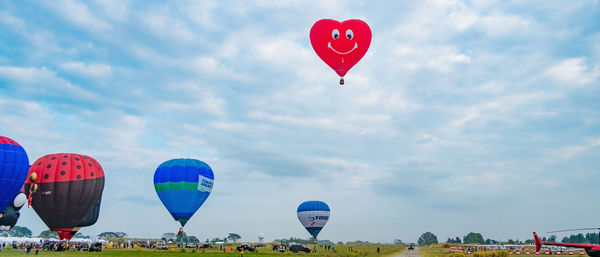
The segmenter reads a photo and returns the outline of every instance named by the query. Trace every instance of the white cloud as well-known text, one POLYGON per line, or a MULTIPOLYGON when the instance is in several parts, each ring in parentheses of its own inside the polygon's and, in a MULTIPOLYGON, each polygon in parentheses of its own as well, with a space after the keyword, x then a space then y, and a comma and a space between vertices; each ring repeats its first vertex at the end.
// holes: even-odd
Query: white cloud
POLYGON ((53 140, 60 141, 63 137, 62 133, 56 130, 57 126, 56 117, 52 110, 34 101, 29 101, 0 97, 0 124, 0 135, 9 137, 20 143, 26 150, 30 156, 30 159, 43 153, 40 151, 47 142, 53 140))
POLYGON ((505 36, 509 37, 517 35, 524 35, 534 27, 535 23, 525 18, 514 15, 508 15, 496 13, 486 16, 482 17, 474 23, 479 25, 479 30, 483 33, 487 34, 491 36, 505 36))
POLYGON ((586 61, 585 58, 570 58, 562 61, 550 67, 545 73, 545 75, 557 81, 558 83, 565 84, 576 87, 586 85, 596 81, 600 76, 600 66, 596 65, 592 67, 586 65, 586 61))
POLYGON ((557 149, 550 150, 551 156, 554 156, 550 159, 555 160, 557 156, 561 159, 569 159, 595 148, 600 147, 600 137, 595 137, 593 138, 586 138, 584 142, 580 144, 576 145, 565 146, 557 149))
POLYGON ((107 16, 110 19, 120 22, 126 22, 130 13, 129 9, 127 4, 124 3, 127 1, 119 0, 94 0, 94 3, 98 6, 103 9, 103 14, 107 16))
POLYGON ((342 124, 340 124, 333 120, 329 118, 321 118, 317 117, 313 118, 301 117, 297 117, 286 115, 275 115, 257 111, 249 112, 249 117, 260 120, 268 121, 277 124, 284 124, 294 126, 313 127, 324 129, 338 130, 338 129, 342 128, 342 124))
MULTIPOLYGON (((182 12, 185 13, 190 20, 196 23, 196 26, 200 26, 204 28, 212 29, 216 29, 222 26, 219 22, 218 18, 214 14, 216 8, 218 8, 218 1, 211 0, 209 1, 199 1, 187 2, 180 6, 182 12)), ((228 3, 233 5, 235 3, 228 3)))
POLYGON ((45 2, 46 6, 48 7, 58 14, 59 17, 63 18, 68 21, 77 26, 81 29, 85 31, 93 31, 97 33, 104 32, 108 30, 112 29, 111 25, 98 17, 89 9, 87 5, 83 3, 70 0, 63 0, 61 1, 55 1, 45 2))
POLYGON ((112 67, 108 65, 95 63, 88 64, 81 62, 67 62, 61 64, 60 67, 65 70, 81 75, 96 78, 104 78, 111 75, 112 71, 112 67))
POLYGON ((25 27, 25 23, 23 20, 16 17, 15 17, 9 13, 8 13, 4 11, 0 12, 0 23, 7 25, 10 27, 21 28, 25 27))
POLYGON ((51 71, 44 67, 43 68, 0 66, 0 78, 4 78, 12 83, 17 84, 12 86, 16 91, 20 91, 28 95, 33 95, 37 96, 41 95, 65 98, 69 98, 75 100, 97 100, 97 95, 70 82, 60 77, 58 77, 56 73, 51 71))
POLYGON ((522 114, 528 114, 533 115, 538 112, 535 110, 529 110, 523 111, 518 108, 525 106, 532 105, 538 102, 546 101, 557 97, 557 93, 535 92, 533 93, 526 93, 502 96, 495 99, 484 101, 478 104, 473 104, 462 108, 460 107, 454 112, 460 116, 460 117, 450 122, 450 127, 461 127, 474 120, 479 119, 483 122, 496 121, 500 120, 506 122, 510 122, 519 121, 522 114), (519 115, 514 115, 519 111, 519 115))
POLYGON ((183 68, 187 69, 192 72, 199 72, 203 75, 213 76, 220 77, 227 77, 232 79, 241 80, 245 80, 249 79, 246 76, 238 74, 229 68, 218 59, 214 57, 206 56, 201 56, 188 60, 181 60, 183 68))
POLYGON ((358 161, 350 161, 342 159, 334 158, 314 157, 316 158, 308 158, 307 162, 312 163, 316 169, 324 170, 328 171, 321 176, 327 176, 331 179, 333 186, 342 189, 360 190, 365 191, 370 190, 377 181, 383 178, 387 175, 371 165, 371 164, 358 161), (365 174, 369 174, 369 176, 365 176, 365 174), (345 179, 338 179, 343 177, 345 179))
POLYGON ((496 171, 487 171, 476 174, 456 177, 454 180, 457 185, 461 185, 461 187, 468 186, 475 186, 473 185, 482 186, 497 186, 507 182, 513 181, 518 178, 512 174, 496 171))
POLYGON ((56 52, 64 54, 68 53, 57 44, 55 36, 45 28, 41 28, 35 24, 29 23, 25 20, 10 13, 0 11, 0 24, 6 25, 5 29, 7 32, 11 32, 26 40, 26 43, 22 44, 27 46, 27 43, 33 45, 32 49, 27 53, 31 56, 37 59, 56 52))
POLYGON ((161 10, 155 10, 141 14, 141 28, 147 30, 163 40, 167 40, 174 43, 179 42, 191 43, 195 41, 197 36, 195 34, 189 27, 187 23, 183 20, 172 17, 167 13, 161 10))
POLYGON ((450 46, 428 45, 415 46, 399 45, 393 48, 391 57, 387 60, 390 65, 394 65, 399 69, 411 71, 416 71, 424 69, 428 69, 444 73, 448 73, 455 70, 457 65, 468 63, 472 60, 470 57, 458 51, 456 47, 450 46))

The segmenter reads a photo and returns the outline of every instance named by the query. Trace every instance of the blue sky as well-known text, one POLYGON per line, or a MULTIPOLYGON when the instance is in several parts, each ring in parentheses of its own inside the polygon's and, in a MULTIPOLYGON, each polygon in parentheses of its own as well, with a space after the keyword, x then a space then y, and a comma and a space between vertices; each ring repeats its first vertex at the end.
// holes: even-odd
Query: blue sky
MULTIPOLYGON (((168 158, 191 157, 205 161, 215 170, 215 185, 213 193, 186 226, 187 233, 206 239, 239 232, 245 241, 254 241, 260 232, 268 239, 309 236, 297 220, 295 210, 302 201, 315 199, 328 202, 333 214, 319 237, 336 241, 364 240, 386 242, 396 239, 415 241, 423 232, 432 231, 441 240, 474 231, 495 239, 528 239, 534 231, 597 226, 600 141, 600 12, 599 1, 185 1, 171 2, 97 0, 86 2, 60 1, 4 1, 0 3, 0 134, 17 140, 27 151, 31 162, 47 153, 72 152, 90 155, 103 165, 107 179, 99 223, 80 232, 95 235, 104 231, 122 231, 136 237, 155 237, 178 229, 154 191, 152 179, 156 167, 168 158), (308 36, 311 25, 321 18, 341 20, 360 18, 368 23, 374 35, 369 51, 345 77, 346 85, 339 87, 337 75, 314 54, 308 36)), ((31 209, 23 209, 20 223, 38 233, 47 228, 31 209)))

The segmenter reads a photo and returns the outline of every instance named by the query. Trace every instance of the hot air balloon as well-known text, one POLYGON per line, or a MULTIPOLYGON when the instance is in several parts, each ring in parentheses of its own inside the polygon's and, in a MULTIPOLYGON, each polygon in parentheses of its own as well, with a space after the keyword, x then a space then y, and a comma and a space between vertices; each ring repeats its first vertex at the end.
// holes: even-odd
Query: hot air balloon
POLYGON ((297 214, 298 218, 301 223, 306 229, 316 240, 317 236, 320 232, 329 219, 330 214, 330 210, 328 205, 321 201, 308 201, 301 203, 297 210, 297 214))
POLYGON ((0 216, 0 230, 7 231, 11 230, 16 224, 20 216, 20 212, 19 212, 22 207, 27 201, 27 197, 24 192, 23 186, 20 191, 11 203, 9 203, 7 207, 3 210, 0 216))
POLYGON ((154 186, 159 198, 172 216, 183 227, 205 201, 212 191, 214 179, 214 175, 212 169, 204 162, 194 159, 173 159, 165 162, 160 165, 155 172, 154 177, 154 186))
POLYGON ((85 155, 70 153, 58 153, 43 156, 31 165, 29 172, 29 179, 25 184, 25 191, 29 196, 30 202, 37 214, 52 231, 56 231, 61 239, 71 239, 78 229, 78 224, 91 210, 101 197, 105 181, 104 172, 100 164, 94 159, 85 155))
POLYGON ((27 177, 27 171, 29 167, 29 161, 26 153, 22 146, 10 138, 0 136, 0 210, 4 210, 19 192, 27 177))
POLYGON ((310 38, 312 46, 318 56, 340 76, 340 85, 344 84, 343 76, 365 55, 370 45, 372 36, 370 28, 364 21, 357 19, 352 19, 341 22, 329 19, 323 19, 316 22, 312 27, 310 33, 310 38))
POLYGON ((101 197, 92 207, 87 213, 78 223, 75 228, 78 228, 90 226, 96 223, 99 217, 100 208, 101 204, 101 197))

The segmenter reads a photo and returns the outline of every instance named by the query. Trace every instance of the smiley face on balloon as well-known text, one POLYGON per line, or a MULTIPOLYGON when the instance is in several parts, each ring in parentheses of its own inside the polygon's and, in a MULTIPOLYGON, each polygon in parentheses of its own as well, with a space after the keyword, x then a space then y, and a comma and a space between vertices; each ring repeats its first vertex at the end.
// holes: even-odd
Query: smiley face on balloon
POLYGON ((328 65, 341 77, 340 84, 343 84, 343 78, 348 71, 365 55, 370 45, 372 34, 370 28, 364 21, 356 19, 352 19, 341 22, 329 19, 323 19, 316 22, 311 29, 310 34, 311 45, 319 57, 328 65))

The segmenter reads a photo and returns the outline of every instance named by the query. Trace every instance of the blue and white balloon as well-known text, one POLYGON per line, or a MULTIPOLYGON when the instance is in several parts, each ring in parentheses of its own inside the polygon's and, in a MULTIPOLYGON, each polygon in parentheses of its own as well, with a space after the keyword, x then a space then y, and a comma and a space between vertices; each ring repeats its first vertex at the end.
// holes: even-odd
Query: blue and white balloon
POLYGON ((308 201, 301 203, 297 210, 298 219, 301 223, 312 236, 316 239, 318 235, 329 219, 330 214, 330 210, 329 206, 325 203, 321 201, 308 201))

